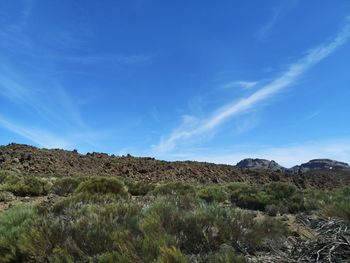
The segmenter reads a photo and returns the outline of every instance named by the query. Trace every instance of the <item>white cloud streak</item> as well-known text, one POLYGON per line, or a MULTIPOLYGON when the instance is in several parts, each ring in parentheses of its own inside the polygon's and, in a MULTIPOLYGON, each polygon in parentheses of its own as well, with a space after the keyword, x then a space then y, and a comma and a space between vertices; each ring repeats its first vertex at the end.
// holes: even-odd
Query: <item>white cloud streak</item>
POLYGON ((281 8, 277 8, 279 9, 275 9, 273 15, 268 22, 261 27, 257 33, 256 36, 258 39, 258 40, 262 41, 266 40, 266 39, 276 24, 280 16, 281 12, 281 8))
POLYGON ((11 122, 4 117, 0 115, 0 126, 1 126, 14 133, 33 142, 41 147, 56 148, 62 148, 67 149, 72 147, 71 143, 66 139, 55 135, 45 130, 42 130, 24 127, 11 122))
POLYGON ((306 55, 297 62, 289 66, 287 70, 278 77, 249 96, 233 102, 213 112, 210 117, 200 120, 196 120, 196 123, 193 123, 190 128, 181 125, 170 134, 170 136, 161 139, 160 143, 153 147, 155 151, 164 153, 173 150, 177 145, 180 142, 192 139, 198 136, 204 135, 212 131, 226 121, 235 116, 243 113, 260 103, 270 98, 280 91, 290 86, 298 80, 298 78, 315 65, 327 57, 346 42, 350 35, 350 15, 346 19, 346 24, 334 39, 330 42, 314 48, 309 51, 306 55))
POLYGON ((259 83, 256 81, 232 81, 234 82, 230 82, 224 85, 223 84, 223 88, 229 88, 240 87, 245 89, 249 89, 257 85, 259 83))

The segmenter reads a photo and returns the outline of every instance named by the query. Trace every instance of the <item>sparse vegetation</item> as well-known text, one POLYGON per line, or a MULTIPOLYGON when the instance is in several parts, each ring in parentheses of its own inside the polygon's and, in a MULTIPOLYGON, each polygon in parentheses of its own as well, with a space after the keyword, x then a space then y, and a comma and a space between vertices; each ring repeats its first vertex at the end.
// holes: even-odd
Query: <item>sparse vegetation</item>
POLYGON ((327 201, 329 202, 323 210, 323 213, 327 216, 336 216, 344 219, 349 221, 350 223, 350 187, 348 186, 337 190, 333 192, 327 201))
POLYGON ((350 220, 350 187, 324 192, 310 189, 302 190, 293 185, 282 183, 274 183, 258 186, 252 186, 242 183, 193 185, 179 182, 171 182, 156 185, 111 177, 71 177, 50 179, 38 176, 29 176, 13 173, 1 173, 1 180, 0 202, 10 202, 25 195, 37 196, 52 193, 59 195, 51 204, 45 203, 35 205, 15 206, 0 214, 0 262, 34 261, 39 262, 129 262, 185 263, 192 262, 247 262, 245 255, 268 251, 271 246, 280 247, 291 233, 287 226, 277 215, 287 213, 312 212, 327 216, 335 216, 350 220))

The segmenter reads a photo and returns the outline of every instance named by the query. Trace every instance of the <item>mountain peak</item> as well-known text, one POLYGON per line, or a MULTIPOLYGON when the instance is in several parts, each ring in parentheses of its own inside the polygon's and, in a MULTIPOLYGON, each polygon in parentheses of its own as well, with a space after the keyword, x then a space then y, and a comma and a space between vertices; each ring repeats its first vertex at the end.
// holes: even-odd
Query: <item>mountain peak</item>
POLYGON ((246 158, 237 163, 236 166, 240 168, 257 169, 266 169, 276 171, 280 170, 284 170, 285 168, 281 166, 276 162, 274 160, 270 160, 255 158, 246 158))

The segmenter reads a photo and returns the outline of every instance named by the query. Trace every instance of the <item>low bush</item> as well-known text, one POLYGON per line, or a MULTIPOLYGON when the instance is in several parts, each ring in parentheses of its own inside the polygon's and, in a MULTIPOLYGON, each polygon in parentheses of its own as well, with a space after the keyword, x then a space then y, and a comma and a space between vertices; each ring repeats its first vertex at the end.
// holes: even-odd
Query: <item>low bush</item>
POLYGON ((15 200, 16 197, 15 196, 13 193, 6 191, 0 191, 0 202, 7 202, 15 200))
POLYGON ((294 186, 286 183, 275 182, 267 184, 261 187, 254 187, 250 186, 238 187, 231 192, 231 202, 236 205, 242 208, 262 211, 271 210, 271 208, 277 209, 279 213, 287 213, 285 212, 295 213, 306 210, 305 205, 305 200, 303 192, 294 186))
POLYGON ((327 216, 333 216, 342 218, 350 222, 350 186, 349 186, 336 190, 331 193, 330 194, 330 198, 327 205, 323 208, 322 214, 326 215, 327 216))
POLYGON ((219 251, 211 254, 208 259, 208 263, 229 263, 227 262, 234 263, 245 263, 247 262, 243 256, 238 256, 231 250, 221 250, 219 251))
POLYGON ((160 255, 156 261, 154 262, 157 263, 189 263, 189 261, 187 257, 183 255, 181 251, 175 247, 174 246, 172 247, 164 247, 160 248, 160 255))
POLYGON ((7 177, 13 175, 11 176, 17 175, 19 174, 13 171, 4 170, 0 170, 0 184, 1 184, 5 181, 7 177))
POLYGON ((321 209, 325 207, 330 201, 331 193, 327 190, 307 189, 306 188, 303 192, 304 198, 304 205, 305 211, 309 212, 312 211, 321 209))
POLYGON ((206 186, 199 189, 197 193, 197 196, 202 199, 208 202, 212 202, 214 201, 219 202, 223 202, 229 199, 229 195, 226 188, 220 185, 209 185, 211 186, 206 186))
POLYGON ((232 193, 236 191, 244 191, 245 189, 249 189, 250 186, 243 182, 231 182, 233 183, 229 183, 225 185, 225 189, 226 188, 228 193, 232 193))
POLYGON ((38 196, 47 194, 47 193, 49 189, 48 182, 44 181, 42 178, 33 176, 26 176, 10 175, 4 180, 3 184, 0 189, 2 190, 11 192, 18 196, 38 196))
POLYGON ((157 186, 152 192, 155 195, 195 195, 195 188, 192 186, 188 184, 180 182, 171 182, 163 184, 157 186))
POLYGON ((257 189, 252 187, 248 187, 246 188, 238 189, 235 191, 231 193, 231 203, 238 206, 239 207, 247 209, 264 211, 265 209, 266 204, 263 200, 262 193, 257 189))
POLYGON ((128 181, 124 181, 124 182, 126 185, 129 193, 134 196, 144 196, 146 195, 153 190, 154 190, 155 186, 154 184, 145 182, 126 180, 128 181))
POLYGON ((73 193, 82 181, 86 180, 85 178, 81 177, 63 177, 65 178, 60 178, 56 180, 50 190, 51 193, 56 194, 62 196, 67 195, 73 193))
POLYGON ((70 258, 75 262, 86 262, 98 255, 105 255, 100 259, 105 261, 113 255, 104 254, 110 251, 114 251, 118 252, 118 244, 115 244, 116 236, 125 229, 133 230, 137 228, 137 218, 141 209, 139 206, 122 202, 113 204, 84 205, 77 209, 65 210, 65 214, 60 214, 44 213, 34 222, 25 229, 20 238, 21 246, 21 250, 37 262, 46 261, 47 258, 70 258))
POLYGON ((109 177, 95 177, 83 182, 78 186, 74 192, 76 194, 88 194, 92 195, 97 194, 108 194, 123 198, 129 197, 128 196, 128 194, 127 189, 123 182, 115 178, 109 177))
POLYGON ((31 206, 16 206, 0 214, 0 262, 23 262, 26 254, 21 252, 20 245, 20 239, 25 232, 26 226, 36 218, 36 214, 35 209, 31 206))

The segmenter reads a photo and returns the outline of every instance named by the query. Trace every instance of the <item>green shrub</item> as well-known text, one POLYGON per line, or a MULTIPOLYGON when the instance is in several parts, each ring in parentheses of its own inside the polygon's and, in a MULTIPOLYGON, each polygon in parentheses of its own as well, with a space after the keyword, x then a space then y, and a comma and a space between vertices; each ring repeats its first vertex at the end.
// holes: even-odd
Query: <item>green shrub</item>
POLYGON ((26 226, 36 218, 36 213, 33 207, 29 206, 16 206, 0 214, 0 256, 1 254, 0 262, 22 262, 26 256, 20 250, 19 240, 25 231, 26 226))
POLYGON ((114 203, 120 199, 118 195, 110 194, 94 194, 84 193, 80 193, 78 194, 74 194, 70 196, 63 198, 58 201, 53 205, 52 210, 55 214, 59 214, 64 213, 69 210, 78 210, 82 208, 83 206, 88 205, 105 205, 114 203))
POLYGON ((127 180, 125 183, 128 189, 128 191, 131 195, 136 196, 144 196, 146 195, 153 190, 154 190, 155 186, 154 184, 144 182, 136 181, 132 181, 127 180))
POLYGON ((6 191, 0 191, 0 202, 7 202, 15 200, 16 197, 15 197, 13 193, 6 191))
POLYGON ((329 216, 333 216, 342 218, 350 222, 350 186, 349 186, 336 190, 332 192, 330 197, 329 204, 325 206, 325 207, 322 212, 324 215, 329 216))
POLYGON ((131 263, 131 262, 135 263, 139 263, 141 261, 133 261, 127 256, 121 255, 120 253, 116 252, 108 252, 99 256, 98 261, 100 263, 131 263))
POLYGON ((4 183, 4 181, 5 181, 7 177, 12 175, 13 176, 17 175, 19 174, 13 171, 4 170, 0 170, 0 184, 4 183))
POLYGON ((263 198, 262 193, 259 193, 258 189, 254 189, 253 187, 250 187, 246 189, 241 189, 234 191, 231 195, 231 202, 239 207, 247 209, 264 211, 265 210, 266 202, 263 201, 263 198))
POLYGON ((160 255, 156 261, 154 262, 157 263, 189 263, 189 260, 184 256, 180 250, 173 246, 174 247, 164 247, 160 248, 160 255))
POLYGON ((236 205, 242 208, 255 210, 266 211, 273 207, 275 208, 278 207, 278 212, 283 213, 287 212, 294 213, 306 210, 304 202, 304 196, 303 192, 299 190, 293 185, 285 183, 276 182, 267 184, 261 187, 254 187, 250 186, 238 187, 231 192, 231 202, 236 205))
MULTIPOLYGON (((89 258, 104 254, 109 251, 115 251, 121 255, 126 251, 123 249, 118 252, 118 246, 126 243, 124 238, 118 245, 118 234, 125 229, 132 231, 137 231, 137 218, 140 212, 141 208, 136 205, 125 203, 116 203, 104 205, 100 204, 96 205, 84 205, 77 209, 71 209, 65 210, 65 214, 57 214, 45 213, 36 221, 25 229, 20 239, 21 249, 24 252, 37 262, 45 261, 45 259, 53 257, 58 258, 65 256, 69 256, 76 262, 87 262, 89 258)), ((113 256, 107 254, 103 258, 107 259, 113 256)), ((136 236, 137 233, 132 233, 136 236)))
POLYGON ((78 194, 82 193, 94 195, 95 194, 108 194, 113 195, 117 197, 126 198, 128 197, 128 194, 127 189, 123 182, 115 178, 109 177, 95 177, 81 183, 73 193, 78 194))
POLYGON ((227 192, 232 193, 238 190, 241 191, 246 190, 244 189, 249 189, 250 186, 245 183, 241 182, 231 182, 233 183, 229 183, 225 185, 225 187, 227 190, 227 192))
POLYGON ((220 185, 212 185, 201 188, 197 193, 197 196, 202 199, 208 202, 212 202, 214 201, 219 202, 223 202, 229 198, 228 191, 227 193, 226 188, 220 185))
POLYGON ((69 255, 68 251, 58 247, 57 247, 53 249, 52 253, 48 258, 48 262, 53 263, 59 263, 63 262, 68 263, 73 263, 75 262, 73 257, 70 255, 69 255))
POLYGON ((310 189, 306 189, 303 191, 304 199, 304 205, 305 211, 309 212, 314 210, 318 210, 324 208, 330 201, 331 193, 328 192, 330 191, 324 190, 310 189))
POLYGON ((276 216, 280 211, 280 207, 276 205, 272 204, 273 205, 267 205, 265 208, 265 212, 270 216, 276 216))
POLYGON ((290 184, 286 183, 274 182, 275 183, 271 183, 264 185, 263 189, 268 195, 273 196, 274 199, 279 200, 284 200, 288 199, 294 195, 297 191, 297 189, 295 185, 290 184))
POLYGON ((220 250, 219 252, 213 253, 209 256, 208 262, 211 263, 229 263, 227 262, 234 263, 243 263, 247 262, 244 257, 240 256, 238 256, 231 250, 220 250))
POLYGON ((50 191, 50 192, 61 196, 69 194, 74 192, 79 185, 84 179, 85 178, 79 177, 66 177, 58 179, 57 179, 54 183, 50 191))
POLYGON ((4 183, 1 187, 1 190, 3 190, 11 192, 19 196, 38 196, 47 194, 48 191, 47 182, 38 177, 32 176, 26 176, 22 177, 15 175, 10 175, 5 179, 4 183))
MULTIPOLYGON (((233 251, 240 251, 251 254, 265 250, 270 246, 276 246, 288 233, 285 226, 275 218, 256 216, 252 213, 214 202, 209 203, 197 197, 193 186, 179 183, 165 184, 152 191, 156 196, 149 194, 141 198, 125 198, 129 196, 124 184, 116 178, 97 177, 85 180, 67 197, 61 197, 53 206, 40 204, 39 208, 23 207, 8 210, 0 215, 0 255, 4 255, 4 260, 0 257, 0 262, 131 262, 139 263, 164 262, 189 262, 189 258, 195 258, 196 262, 245 262, 243 257, 236 255, 233 251), (224 251, 225 246, 230 248, 224 251)), ((240 186, 214 185, 201 188, 207 196, 213 196, 213 200, 226 200, 221 198, 222 192, 242 197, 254 197, 267 206, 271 202, 280 201, 262 188, 240 186)), ((6 178, 7 183, 17 184, 22 177, 6 178)), ((68 186, 75 185, 75 181, 65 180, 68 186)), ((66 183, 57 183, 62 188, 66 183)), ((343 192, 336 196, 344 196, 343 192)), ((290 195, 289 200, 295 196, 290 195)))
POLYGON ((192 186, 188 184, 179 182, 170 182, 158 186, 151 192, 155 195, 195 195, 195 188, 192 186))

